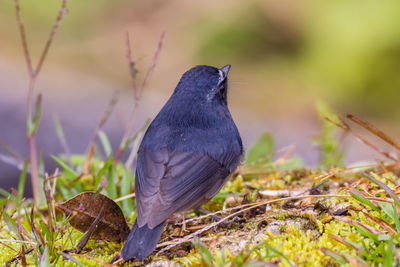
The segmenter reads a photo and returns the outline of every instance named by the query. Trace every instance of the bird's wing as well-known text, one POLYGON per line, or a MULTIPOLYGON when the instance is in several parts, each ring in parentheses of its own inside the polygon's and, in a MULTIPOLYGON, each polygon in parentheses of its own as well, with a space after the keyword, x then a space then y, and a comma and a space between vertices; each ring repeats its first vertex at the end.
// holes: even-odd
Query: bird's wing
POLYGON ((138 213, 138 222, 140 227, 147 224, 151 229, 164 221, 174 212, 190 208, 198 204, 203 200, 212 198, 219 190, 223 186, 225 179, 231 172, 217 161, 205 154, 199 154, 191 152, 175 151, 171 152, 166 149, 159 150, 155 150, 143 148, 139 151, 135 184, 136 202, 138 213))

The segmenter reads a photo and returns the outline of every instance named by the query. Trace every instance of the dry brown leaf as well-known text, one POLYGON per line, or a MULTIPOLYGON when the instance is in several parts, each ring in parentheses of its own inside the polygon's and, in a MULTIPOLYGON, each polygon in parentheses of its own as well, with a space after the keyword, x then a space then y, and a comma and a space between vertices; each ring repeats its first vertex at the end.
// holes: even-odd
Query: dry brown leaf
POLYGON ((101 210, 102 206, 104 206, 104 210, 95 230, 92 234, 91 238, 109 241, 118 241, 120 242, 126 240, 130 230, 126 222, 120 207, 111 199, 101 194, 93 192, 84 192, 58 205, 59 208, 63 210, 65 214, 73 216, 69 222, 72 226, 82 232, 86 232, 89 228, 101 210))

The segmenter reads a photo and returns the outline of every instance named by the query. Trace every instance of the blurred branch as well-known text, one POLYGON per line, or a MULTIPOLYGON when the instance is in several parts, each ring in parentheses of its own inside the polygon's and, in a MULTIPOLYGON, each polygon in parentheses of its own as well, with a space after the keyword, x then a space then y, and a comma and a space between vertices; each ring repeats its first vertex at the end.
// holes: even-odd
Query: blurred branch
POLYGON ((126 42, 127 50, 126 57, 128 61, 131 80, 131 85, 133 92, 134 100, 134 104, 129 120, 128 124, 126 128, 118 151, 115 157, 114 163, 119 161, 123 153, 130 144, 135 138, 130 138, 132 129, 134 124, 135 114, 139 104, 141 93, 148 85, 152 75, 158 63, 159 56, 161 52, 163 45, 166 33, 162 32, 156 49, 153 57, 152 64, 148 70, 145 77, 141 88, 138 88, 136 78, 137 71, 135 67, 135 62, 132 58, 131 46, 130 41, 129 34, 127 31, 126 36, 126 42))
POLYGON ((71 155, 69 147, 65 136, 63 128, 59 119, 58 116, 54 115, 53 117, 53 121, 56 132, 57 135, 61 145, 62 146, 66 156, 67 160, 68 163, 70 167, 72 166, 71 159, 71 155))
MULTIPOLYGON (((2 153, 0 153, 0 161, 1 161, 7 164, 14 166, 19 170, 22 171, 24 168, 24 162, 18 159, 11 156, 6 155, 2 153)), ((30 171, 28 168, 28 173, 30 173, 30 171)))
POLYGON ((90 142, 88 148, 89 149, 96 140, 98 136, 99 132, 104 125, 105 124, 112 113, 118 101, 118 93, 119 92, 115 91, 108 104, 106 108, 103 113, 103 114, 98 123, 90 142))
POLYGON ((5 142, 4 141, 0 139, 0 147, 2 147, 9 153, 17 160, 22 162, 26 159, 22 156, 16 151, 5 142))
POLYGON ((66 9, 67 1, 68 0, 62 0, 62 5, 57 16, 55 24, 54 24, 47 41, 44 49, 35 70, 36 77, 39 73, 46 57, 48 53, 48 51, 55 36, 56 35, 61 24, 61 21, 68 12, 67 7, 66 9))
POLYGON ((162 32, 162 33, 159 40, 158 45, 155 51, 151 67, 149 69, 146 75, 142 86, 141 91, 145 88, 146 88, 155 69, 157 65, 160 52, 161 52, 162 48, 166 33, 164 32, 162 32))
POLYGON ((388 152, 384 151, 364 138, 358 134, 354 132, 348 124, 340 117, 338 117, 340 121, 341 122, 336 122, 328 118, 326 118, 326 119, 338 127, 351 134, 358 140, 377 152, 387 158, 396 162, 398 162, 398 159, 389 154, 388 152))
POLYGON ((21 16, 21 13, 19 4, 19 0, 14 0, 15 7, 16 11, 16 16, 17 24, 19 28, 21 39, 22 44, 25 58, 29 76, 31 77, 33 73, 33 69, 29 52, 28 48, 28 44, 27 44, 25 31, 21 16))
POLYGON ((35 134, 37 130, 40 118, 41 106, 41 95, 39 94, 37 98, 34 118, 32 120, 32 110, 33 94, 38 74, 39 74, 54 38, 58 31, 62 20, 67 12, 66 6, 67 4, 67 0, 62 0, 62 4, 57 17, 38 62, 34 70, 33 67, 26 37, 24 25, 22 21, 19 0, 14 0, 16 15, 16 19, 20 34, 26 63, 28 70, 29 78, 29 82, 27 102, 27 133, 29 153, 29 162, 31 173, 32 188, 35 205, 39 205, 40 197, 39 199, 40 192, 40 188, 38 183, 39 179, 38 162, 35 134))
POLYGON ((127 50, 126 57, 128 61, 130 74, 131 80, 131 86, 133 90, 134 104, 137 105, 139 100, 138 97, 136 79, 137 70, 135 67, 135 63, 132 58, 131 47, 130 41, 129 34, 130 33, 126 32, 126 42, 127 50))
POLYGON ((352 114, 347 114, 347 118, 358 124, 364 128, 380 138, 397 149, 398 150, 400 150, 400 144, 399 144, 386 134, 380 130, 370 123, 361 119, 356 116, 352 114))

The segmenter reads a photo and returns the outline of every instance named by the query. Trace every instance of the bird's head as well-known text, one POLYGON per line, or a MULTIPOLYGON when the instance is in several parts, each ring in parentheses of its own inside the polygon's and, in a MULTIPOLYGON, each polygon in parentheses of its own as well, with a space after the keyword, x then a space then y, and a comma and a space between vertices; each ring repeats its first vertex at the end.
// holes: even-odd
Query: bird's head
POLYGON ((187 94, 196 97, 200 101, 212 102, 216 101, 221 102, 226 104, 228 81, 227 77, 231 66, 227 65, 219 69, 211 66, 201 65, 192 68, 184 73, 180 81, 175 90, 175 94, 183 95, 187 94))

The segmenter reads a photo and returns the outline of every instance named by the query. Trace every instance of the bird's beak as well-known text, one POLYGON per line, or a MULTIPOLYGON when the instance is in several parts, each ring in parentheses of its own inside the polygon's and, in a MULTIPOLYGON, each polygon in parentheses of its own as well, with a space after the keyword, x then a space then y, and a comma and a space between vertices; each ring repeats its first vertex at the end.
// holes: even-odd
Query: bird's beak
POLYGON ((229 64, 225 66, 220 69, 224 74, 224 75, 226 78, 231 67, 231 65, 229 64))

